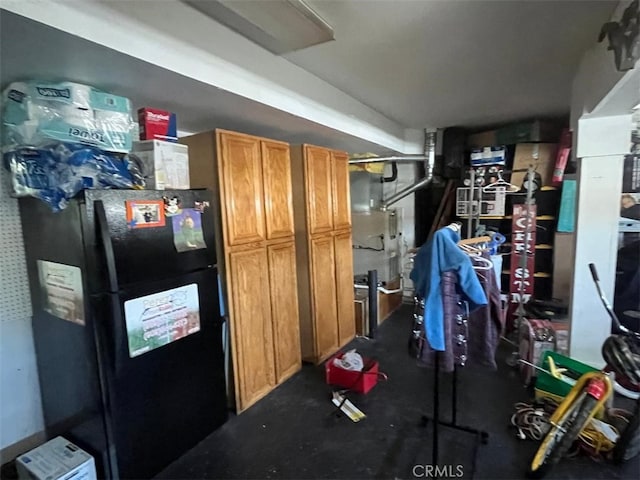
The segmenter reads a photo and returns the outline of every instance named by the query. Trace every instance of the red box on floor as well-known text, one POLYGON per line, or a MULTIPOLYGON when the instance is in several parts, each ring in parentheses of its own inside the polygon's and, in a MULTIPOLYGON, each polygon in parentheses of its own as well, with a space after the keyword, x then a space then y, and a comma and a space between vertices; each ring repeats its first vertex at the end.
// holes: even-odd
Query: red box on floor
POLYGON ((342 357, 343 353, 338 353, 325 362, 326 384, 340 386, 356 392, 365 394, 369 392, 377 383, 379 375, 379 363, 371 359, 363 358, 364 366, 363 371, 353 371, 344 369, 339 367, 334 364, 334 359, 342 357))

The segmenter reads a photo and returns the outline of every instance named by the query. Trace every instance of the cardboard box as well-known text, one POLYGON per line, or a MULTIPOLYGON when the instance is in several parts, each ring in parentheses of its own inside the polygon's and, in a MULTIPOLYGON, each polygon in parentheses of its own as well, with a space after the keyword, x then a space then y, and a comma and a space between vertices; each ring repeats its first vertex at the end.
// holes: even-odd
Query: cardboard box
POLYGON ((568 356, 569 352, 569 341, 570 329, 568 321, 552 321, 552 323, 555 335, 555 344, 556 342, 555 351, 562 355, 568 356))
POLYGON ((571 286, 574 270, 574 260, 575 254, 574 249, 575 235, 572 233, 555 233, 554 239, 553 260, 553 298, 568 302, 570 299, 571 286))
POLYGON ((531 142, 558 142, 561 134, 561 126, 556 123, 540 121, 535 121, 523 122, 508 125, 504 127, 500 128, 496 131, 496 140, 499 145, 508 145, 531 142))
POLYGON ((90 455, 62 437, 57 437, 25 454, 19 456, 16 461, 19 478, 26 480, 55 480, 59 479, 88 480, 97 480, 94 458, 90 455))
POLYGON ((181 144, 157 140, 152 140, 141 142, 134 142, 133 153, 140 158, 141 162, 142 173, 145 179, 147 189, 161 190, 170 189, 190 189, 190 184, 189 169, 188 146, 181 144))
POLYGON ((369 334, 368 302, 368 290, 356 290, 354 297, 354 308, 356 327, 356 335, 365 336, 369 334))
MULTIPOLYGON (((534 365, 539 365, 540 361, 545 351, 555 351, 555 334, 552 323, 548 320, 524 319, 520 327, 519 336, 519 357, 534 365)), ((520 363, 520 371, 525 385, 529 385, 538 374, 537 370, 530 366, 520 363)))
POLYGON ((175 113, 146 107, 138 110, 139 137, 141 141, 148 140, 162 140, 172 142, 177 142, 177 123, 175 113))
POLYGON ((492 147, 473 148, 470 155, 470 163, 472 167, 487 165, 505 165, 506 159, 506 146, 490 146, 492 147))
POLYGON ((325 364, 326 384, 339 386, 352 391, 365 394, 369 392, 377 383, 379 374, 379 365, 377 361, 363 357, 364 367, 363 371, 357 371, 347 370, 339 367, 334 364, 334 359, 342 357, 342 352, 331 357, 325 364))
POLYGON ((475 148, 479 148, 488 147, 492 146, 497 145, 497 141, 496 130, 491 130, 473 134, 468 137, 467 142, 468 147, 475 148))
POLYGON ((513 164, 513 172, 510 179, 511 183, 517 186, 522 186, 527 175, 527 169, 532 165, 535 169, 536 177, 540 176, 541 186, 551 186, 553 183, 553 176, 555 164, 557 148, 557 143, 520 143, 516 147, 513 164))

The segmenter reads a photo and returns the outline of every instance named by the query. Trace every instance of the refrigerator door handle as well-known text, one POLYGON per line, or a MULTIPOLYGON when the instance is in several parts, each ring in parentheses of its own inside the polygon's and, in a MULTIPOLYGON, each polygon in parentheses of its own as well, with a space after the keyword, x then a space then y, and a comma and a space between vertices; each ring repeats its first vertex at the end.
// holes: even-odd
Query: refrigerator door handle
POLYGON ((115 261, 115 257, 103 202, 97 199, 94 204, 96 223, 106 265, 109 289, 112 294, 110 297, 110 305, 112 316, 112 322, 110 322, 113 334, 112 340, 113 344, 112 357, 114 370, 116 374, 120 371, 122 364, 121 354, 119 350, 123 340, 122 324, 124 320, 121 314, 119 291, 115 261))
POLYGON ((95 200, 94 206, 98 231, 101 240, 107 271, 109 288, 111 292, 118 292, 119 288, 118 285, 114 253, 104 207, 102 200, 95 200))

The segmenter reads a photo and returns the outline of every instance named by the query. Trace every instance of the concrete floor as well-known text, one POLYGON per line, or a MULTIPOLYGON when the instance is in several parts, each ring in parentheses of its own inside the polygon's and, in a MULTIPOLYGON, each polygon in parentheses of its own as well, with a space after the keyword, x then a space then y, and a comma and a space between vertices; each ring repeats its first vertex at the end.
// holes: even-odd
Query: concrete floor
MULTIPOLYGON (((421 414, 432 412, 432 370, 417 367, 405 351, 411 324, 412 308, 404 306, 382 325, 375 340, 355 339, 349 347, 379 360, 381 369, 390 379, 380 383, 367 395, 349 394, 350 398, 368 417, 356 424, 336 411, 330 401, 332 389, 324 383, 322 366, 305 365, 302 371, 241 415, 235 417, 158 475, 157 479, 192 479, 209 478, 242 479, 398 479, 425 478, 426 466, 431 464, 431 430, 420 425, 421 414)), ((498 372, 468 365, 459 374, 459 395, 458 422, 486 430, 490 435, 488 444, 479 446, 474 479, 522 479, 538 443, 518 440, 508 424, 514 402, 529 399, 516 373, 502 359, 510 352, 508 347, 500 349, 498 372)), ((568 479, 636 479, 640 477, 640 458, 619 467, 582 457, 563 460, 547 478, 568 479)), ((474 436, 442 428, 440 440, 440 465, 450 465, 452 477, 462 472, 462 478, 471 478, 474 436)), ((448 419, 451 377, 443 374, 442 402, 443 414, 448 419)))

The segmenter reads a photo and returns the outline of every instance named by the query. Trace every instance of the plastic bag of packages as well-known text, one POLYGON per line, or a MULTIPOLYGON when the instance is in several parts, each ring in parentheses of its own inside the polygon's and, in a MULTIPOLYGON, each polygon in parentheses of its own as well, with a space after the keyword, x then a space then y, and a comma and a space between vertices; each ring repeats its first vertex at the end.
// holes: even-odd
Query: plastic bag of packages
POLYGON ((114 188, 123 189, 144 188, 144 180, 134 157, 127 156, 123 158, 91 146, 69 143, 56 142, 38 147, 23 147, 8 151, 3 155, 5 166, 11 173, 12 188, 15 196, 33 196, 47 203, 55 212, 64 209, 67 205, 68 201, 84 189, 97 189, 114 188))
POLYGON ((5 151, 24 146, 36 146, 53 141, 80 143, 94 146, 106 151, 121 153, 128 153, 131 149, 135 126, 131 113, 131 105, 129 99, 98 90, 90 86, 71 82, 52 83, 32 80, 12 83, 3 91, 3 134, 2 141, 5 151))
POLYGON ((354 349, 344 353, 341 357, 333 359, 336 366, 346 370, 355 371, 362 371, 364 367, 364 362, 362 356, 354 349))

